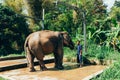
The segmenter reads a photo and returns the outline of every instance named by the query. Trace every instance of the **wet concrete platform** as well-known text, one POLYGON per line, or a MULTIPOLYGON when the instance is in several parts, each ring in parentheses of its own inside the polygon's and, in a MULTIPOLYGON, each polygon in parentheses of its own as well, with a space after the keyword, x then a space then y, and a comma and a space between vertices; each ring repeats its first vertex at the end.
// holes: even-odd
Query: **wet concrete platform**
POLYGON ((8 60, 4 61, 0 61, 0 76, 5 78, 9 80, 26 80, 24 79, 29 80, 88 80, 97 75, 98 75, 104 71, 105 68, 106 70, 106 66, 100 65, 84 65, 83 67, 79 68, 77 65, 77 63, 65 62, 63 62, 64 70, 58 70, 54 68, 54 60, 53 58, 49 59, 51 58, 45 58, 44 61, 46 64, 45 64, 48 69, 47 71, 40 71, 40 67, 38 66, 38 62, 39 61, 35 60, 36 67, 35 65, 36 72, 29 72, 29 68, 27 66, 27 60, 24 58, 22 59, 8 60))
MULTIPOLYGON (((27 67, 27 60, 25 58, 22 58, 18 59, 14 59, 10 60, 12 59, 8 60, 9 59, 5 60, 4 59, 0 61, 0 72, 10 70, 22 68, 27 67)), ((52 58, 47 58, 47 56, 44 60, 44 62, 45 64, 54 62, 54 59, 52 58)), ((38 65, 38 62, 35 58, 34 65, 38 65)))
POLYGON ((80 67, 82 68, 77 67, 75 63, 64 62, 64 70, 57 70, 52 67, 54 67, 54 63, 46 64, 46 67, 49 69, 46 71, 40 71, 40 70, 39 66, 35 66, 36 72, 29 72, 29 68, 27 67, 28 68, 23 68, 12 70, 0 72, 0 76, 10 80, 89 80, 93 77, 97 75, 98 75, 99 72, 103 73, 101 72, 105 71, 103 70, 106 69, 106 66, 96 65, 91 65, 80 67))

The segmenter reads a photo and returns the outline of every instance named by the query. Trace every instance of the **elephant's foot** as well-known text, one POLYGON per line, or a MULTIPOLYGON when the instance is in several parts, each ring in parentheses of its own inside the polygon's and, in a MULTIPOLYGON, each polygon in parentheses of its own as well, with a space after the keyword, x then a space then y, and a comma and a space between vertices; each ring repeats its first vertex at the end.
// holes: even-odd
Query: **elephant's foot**
POLYGON ((33 68, 29 70, 29 72, 33 72, 37 71, 33 68))
POLYGON ((43 66, 42 68, 41 66, 41 71, 45 71, 48 70, 47 67, 43 66))
POLYGON ((64 68, 63 66, 55 66, 54 68, 61 70, 65 69, 64 68))

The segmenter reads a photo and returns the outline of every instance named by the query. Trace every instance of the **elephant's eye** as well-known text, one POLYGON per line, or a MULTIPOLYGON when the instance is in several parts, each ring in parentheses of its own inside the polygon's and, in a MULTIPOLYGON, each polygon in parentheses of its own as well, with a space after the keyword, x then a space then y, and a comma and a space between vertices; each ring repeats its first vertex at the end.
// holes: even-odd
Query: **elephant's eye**
POLYGON ((67 35, 67 40, 70 41, 70 37, 68 36, 67 35))

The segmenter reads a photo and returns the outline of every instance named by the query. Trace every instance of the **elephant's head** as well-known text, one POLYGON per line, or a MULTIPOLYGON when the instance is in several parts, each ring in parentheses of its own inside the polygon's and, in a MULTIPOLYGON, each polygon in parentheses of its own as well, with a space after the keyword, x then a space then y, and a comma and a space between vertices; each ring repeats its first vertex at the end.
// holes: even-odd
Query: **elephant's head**
POLYGON ((61 32, 61 33, 63 37, 63 42, 64 46, 71 48, 69 49, 74 49, 74 44, 71 38, 67 32, 61 32))

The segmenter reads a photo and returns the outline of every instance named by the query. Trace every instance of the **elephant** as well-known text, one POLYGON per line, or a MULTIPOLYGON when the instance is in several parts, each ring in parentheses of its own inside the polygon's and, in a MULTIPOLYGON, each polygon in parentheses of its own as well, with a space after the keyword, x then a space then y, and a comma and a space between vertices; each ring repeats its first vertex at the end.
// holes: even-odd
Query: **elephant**
POLYGON ((43 61, 44 57, 44 56, 49 54, 52 53, 54 54, 54 59, 55 65, 54 67, 58 69, 64 69, 63 64, 62 66, 63 62, 63 47, 69 47, 71 50, 74 49, 74 44, 68 33, 63 31, 60 32, 60 31, 43 30, 42 30, 40 31, 34 32, 29 35, 28 36, 25 41, 24 45, 24 49, 26 54, 26 58, 28 62, 29 66, 30 72, 32 72, 36 71, 34 67, 34 59, 35 57, 38 61, 40 66, 40 70, 42 71, 47 70, 47 68, 44 63, 43 61))

